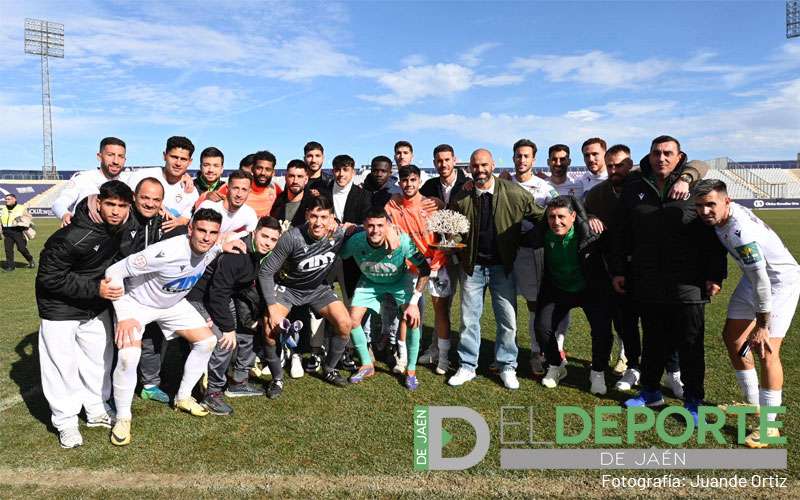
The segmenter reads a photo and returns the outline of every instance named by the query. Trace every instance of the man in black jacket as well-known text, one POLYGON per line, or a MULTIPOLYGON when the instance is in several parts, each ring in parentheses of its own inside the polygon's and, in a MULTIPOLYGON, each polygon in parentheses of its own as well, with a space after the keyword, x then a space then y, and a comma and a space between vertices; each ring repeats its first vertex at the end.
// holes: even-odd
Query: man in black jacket
POLYGON ((123 292, 122 288, 112 287, 109 280, 103 278, 106 269, 113 261, 119 250, 123 224, 128 216, 133 197, 130 188, 121 181, 113 180, 101 185, 98 197, 101 223, 93 223, 88 219, 74 219, 71 224, 60 229, 48 239, 41 254, 40 265, 36 280, 36 297, 41 323, 39 334, 39 354, 43 392, 50 406, 52 424, 59 433, 60 444, 64 449, 82 446, 83 440, 78 428, 78 414, 83 406, 87 415, 87 426, 111 428, 112 420, 106 405, 111 393, 110 373, 113 353, 112 346, 112 325, 108 301, 120 298, 123 292))
POLYGON ((704 306, 720 289, 720 285, 726 274, 726 254, 711 228, 707 227, 697 218, 692 201, 685 199, 671 200, 668 195, 672 185, 683 176, 687 156, 681 152, 679 142, 671 136, 660 136, 652 141, 650 154, 639 162, 641 171, 628 174, 612 223, 613 249, 611 267, 614 288, 619 293, 630 294, 640 305, 643 335, 641 369, 641 393, 625 402, 627 406, 657 406, 664 403, 659 384, 667 356, 677 347, 679 354, 685 406, 697 421, 697 407, 704 399, 704 306))
POLYGON ((371 168, 370 172, 365 178, 361 187, 370 193, 373 207, 383 207, 388 203, 392 196, 401 192, 397 183, 397 179, 392 176, 392 164, 391 159, 386 156, 377 156, 371 160, 371 168))
MULTIPOLYGON (((303 160, 293 159, 287 165, 286 170, 285 189, 275 201, 269 214, 280 221, 289 221, 292 227, 296 227, 305 223, 305 212, 310 202, 315 196, 309 185, 309 168, 303 160)), ((324 194, 330 198, 330 185, 318 183, 315 189, 317 194, 324 194)))
POLYGON ((532 231, 536 237, 535 248, 544 247, 544 276, 537 300, 534 325, 537 340, 544 351, 549 368, 542 380, 544 387, 553 388, 567 375, 566 361, 562 359, 557 340, 557 331, 560 323, 573 307, 581 307, 586 315, 591 328, 592 348, 592 362, 590 376, 590 393, 601 395, 606 393, 605 375, 612 346, 610 304, 611 282, 603 261, 600 243, 601 236, 591 230, 583 206, 572 196, 560 196, 548 202, 546 214, 547 225, 542 224, 532 231))
POLYGON ((213 269, 209 268, 187 297, 189 301, 204 317, 212 319, 212 331, 219 340, 208 364, 208 385, 205 398, 201 403, 214 415, 230 415, 234 410, 224 401, 223 392, 227 379, 226 375, 234 349, 238 348, 232 377, 224 394, 229 397, 241 397, 263 395, 265 390, 248 383, 249 371, 255 364, 254 342, 258 328, 254 325, 259 319, 264 306, 256 287, 256 280, 261 263, 274 247, 281 233, 280 223, 273 217, 267 216, 261 218, 252 234, 243 239, 247 250, 246 254, 226 254, 219 257, 213 269))

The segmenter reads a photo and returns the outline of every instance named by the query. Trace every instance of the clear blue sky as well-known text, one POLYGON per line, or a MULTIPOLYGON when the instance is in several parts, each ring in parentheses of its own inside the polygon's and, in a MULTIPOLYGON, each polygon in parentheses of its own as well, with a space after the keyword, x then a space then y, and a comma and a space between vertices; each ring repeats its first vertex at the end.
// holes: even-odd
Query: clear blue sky
POLYGON ((377 154, 389 154, 396 139, 407 139, 415 145, 416 163, 429 168, 433 146, 447 141, 463 160, 477 147, 490 148, 501 166, 510 166, 512 142, 524 136, 533 140, 543 149, 560 141, 578 150, 584 138, 597 136, 630 145, 637 158, 645 153, 650 139, 664 133, 678 136, 690 158, 793 159, 800 149, 800 39, 785 40, 785 2, 346 2, 213 2, 95 1, 27 2, 0 0, 0 118, 0 168, 39 168, 41 164, 40 74, 38 57, 23 55, 23 18, 44 18, 66 24, 66 58, 51 60, 56 165, 63 170, 90 168, 101 136, 116 135, 128 142, 128 164, 158 164, 168 135, 187 135, 199 149, 213 144, 224 151, 231 167, 246 153, 265 148, 276 153, 280 166, 302 154, 302 144, 311 139, 324 143, 327 159, 346 152, 364 164, 377 154))

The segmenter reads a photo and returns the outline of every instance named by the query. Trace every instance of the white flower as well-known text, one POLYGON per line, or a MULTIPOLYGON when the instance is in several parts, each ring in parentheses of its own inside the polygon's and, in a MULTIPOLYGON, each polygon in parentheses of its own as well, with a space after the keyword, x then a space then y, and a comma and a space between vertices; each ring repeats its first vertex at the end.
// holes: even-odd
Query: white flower
POLYGON ((468 219, 464 215, 452 210, 440 210, 432 214, 427 221, 427 227, 429 231, 437 233, 443 233, 449 235, 467 233, 470 227, 468 219))

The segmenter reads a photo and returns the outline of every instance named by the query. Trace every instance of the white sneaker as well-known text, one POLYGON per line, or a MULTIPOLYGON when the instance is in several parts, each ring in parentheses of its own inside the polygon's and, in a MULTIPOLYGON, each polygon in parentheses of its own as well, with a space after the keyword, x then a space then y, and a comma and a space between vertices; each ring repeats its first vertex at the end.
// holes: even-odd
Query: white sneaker
POLYGON ((684 397, 683 384, 681 380, 681 375, 679 370, 675 372, 666 372, 662 380, 662 385, 666 386, 673 394, 676 398, 681 399, 684 397))
POLYGON ((549 388, 555 388, 561 380, 565 378, 567 374, 567 370, 565 365, 563 362, 561 365, 553 366, 549 366, 546 374, 542 380, 542 385, 549 388))
POLYGON ((545 374, 545 368, 543 355, 539 352, 534 352, 531 354, 530 361, 531 369, 534 376, 540 376, 545 374))
POLYGON ((69 428, 59 431, 59 438, 60 446, 65 449, 69 449, 78 447, 83 444, 83 440, 79 430, 76 426, 75 428, 69 428))
POLYGON ((450 386, 460 386, 469 381, 473 380, 476 376, 475 372, 466 368, 459 368, 455 374, 447 381, 450 386))
POLYGON ((398 353, 395 353, 394 357, 395 361, 395 365, 392 369, 393 373, 400 374, 405 373, 406 368, 407 364, 407 356, 402 356, 398 353))
POLYGON ((516 373, 513 369, 505 369, 500 374, 500 378, 507 389, 515 390, 519 388, 519 382, 517 378, 516 373))
POLYGON ((450 363, 448 358, 442 358, 440 357, 436 368, 435 373, 439 375, 445 375, 449 371, 450 367, 450 363))
POLYGON ((592 394, 603 395, 607 394, 607 389, 605 381, 605 373, 602 371, 590 370, 590 391, 592 394))
POLYGON ((114 418, 107 413, 103 413, 99 415, 92 417, 87 417, 86 425, 90 428, 101 427, 111 429, 114 424, 114 418))
POLYGON ((295 379, 303 377, 305 372, 302 366, 300 354, 291 354, 290 369, 290 377, 295 379))
POLYGON ((615 385, 615 389, 621 391, 629 391, 635 386, 639 384, 640 377, 640 373, 638 369, 630 368, 625 370, 625 371, 621 378, 617 381, 615 385))

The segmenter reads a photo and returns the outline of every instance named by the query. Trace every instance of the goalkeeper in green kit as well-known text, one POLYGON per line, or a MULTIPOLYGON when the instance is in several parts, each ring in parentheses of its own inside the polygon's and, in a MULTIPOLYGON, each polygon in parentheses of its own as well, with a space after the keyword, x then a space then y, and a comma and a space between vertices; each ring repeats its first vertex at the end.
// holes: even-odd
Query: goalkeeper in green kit
POLYGON ((403 311, 400 328, 408 328, 408 361, 405 384, 409 390, 415 390, 418 384, 415 372, 415 367, 419 351, 421 319, 417 303, 426 287, 430 271, 429 264, 407 234, 400 233, 400 246, 394 250, 388 250, 385 246, 386 232, 391 224, 383 207, 376 207, 369 211, 364 221, 364 231, 353 235, 345 244, 340 255, 342 259, 353 257, 362 273, 352 298, 350 310, 351 321, 354 327, 351 333, 352 342, 357 350, 361 363, 360 370, 350 378, 350 383, 358 383, 376 374, 367 345, 367 340, 360 323, 368 307, 377 313, 380 309, 380 300, 386 294, 391 295, 403 311), (419 271, 418 278, 409 271, 405 260, 410 261, 419 271))

